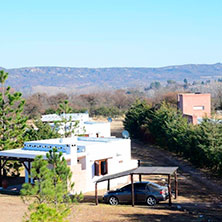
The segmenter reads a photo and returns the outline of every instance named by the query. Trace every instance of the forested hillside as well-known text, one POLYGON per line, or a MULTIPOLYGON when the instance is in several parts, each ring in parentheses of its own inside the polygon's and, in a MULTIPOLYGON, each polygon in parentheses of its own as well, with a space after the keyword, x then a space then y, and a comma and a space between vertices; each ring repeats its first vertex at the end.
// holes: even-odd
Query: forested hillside
POLYGON ((35 67, 11 69, 5 69, 9 74, 8 84, 14 88, 28 94, 35 92, 48 92, 52 94, 55 94, 62 91, 67 93, 70 92, 87 92, 100 89, 111 89, 130 88, 147 87, 151 82, 156 81, 165 82, 170 79, 177 81, 183 81, 185 78, 189 81, 198 81, 210 79, 217 79, 222 77, 222 64, 220 63, 210 65, 188 65, 172 66, 157 68, 80 68, 58 67, 35 67))

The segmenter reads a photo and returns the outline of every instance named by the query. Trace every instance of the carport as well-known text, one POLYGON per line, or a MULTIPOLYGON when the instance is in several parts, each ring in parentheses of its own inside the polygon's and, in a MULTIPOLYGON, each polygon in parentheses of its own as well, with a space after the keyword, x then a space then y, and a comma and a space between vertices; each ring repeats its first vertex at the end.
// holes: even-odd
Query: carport
POLYGON ((95 202, 97 206, 98 204, 98 198, 97 189, 98 183, 102 182, 107 181, 107 189, 109 192, 110 188, 110 180, 117 178, 126 176, 130 176, 131 180, 131 189, 132 187, 131 196, 132 205, 133 207, 135 203, 134 184, 134 175, 139 175, 139 180, 141 183, 142 179, 142 175, 156 175, 167 176, 168 178, 168 184, 169 202, 169 206, 171 206, 172 202, 172 192, 171 187, 172 177, 173 177, 175 185, 175 199, 177 198, 178 194, 178 184, 177 171, 178 167, 161 167, 163 166, 147 167, 140 166, 137 168, 133 169, 114 174, 105 176, 96 181, 95 186, 95 202))
MULTIPOLYGON (((31 166, 31 162, 35 160, 33 159, 28 158, 12 157, 4 156, 0 156, 0 186, 2 186, 2 182, 3 172, 4 167, 7 163, 9 161, 18 161, 18 162, 23 164, 23 165, 27 171, 30 176, 31 166)), ((29 176, 28 181, 29 183, 31 179, 31 178, 29 176)))
MULTIPOLYGON (((16 149, 0 151, 0 186, 2 186, 2 182, 3 172, 4 168, 8 161, 17 161, 23 164, 27 172, 27 176, 26 177, 27 181, 25 182, 31 182, 30 174, 31 172, 31 166, 36 156, 41 156, 44 158, 42 159, 47 159, 46 155, 47 153, 47 151, 43 151, 31 150, 23 149, 19 148, 21 149, 16 149)), ((71 159, 70 154, 63 153, 63 157, 67 160, 71 159)))

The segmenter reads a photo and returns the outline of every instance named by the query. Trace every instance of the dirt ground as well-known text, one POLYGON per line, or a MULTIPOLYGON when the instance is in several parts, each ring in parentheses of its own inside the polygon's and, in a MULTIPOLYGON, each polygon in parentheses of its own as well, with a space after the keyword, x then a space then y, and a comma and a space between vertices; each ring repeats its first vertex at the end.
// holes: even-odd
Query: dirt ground
MULTIPOLYGON (((132 154, 133 158, 141 160, 143 164, 151 166, 179 166, 179 196, 177 200, 173 199, 173 204, 170 208, 166 202, 161 203, 153 207, 149 207, 141 205, 136 205, 134 208, 129 205, 110 206, 106 204, 100 203, 97 207, 93 202, 93 193, 89 193, 87 194, 84 202, 74 206, 71 215, 68 217, 69 221, 83 222, 119 222, 128 221, 132 222, 136 221, 145 222, 158 222, 162 221, 167 222, 173 222, 182 221, 187 222, 191 221, 206 222, 222 221, 222 187, 220 181, 214 178, 210 178, 202 172, 195 168, 187 162, 164 150, 158 148, 143 144, 138 141, 132 141, 132 154)), ((12 221, 13 222, 20 222, 27 208, 19 196, 0 195, 0 222, 12 221)), ((111 123, 112 131, 112 135, 120 136, 123 129, 121 120, 116 120, 111 123)), ((163 178, 155 176, 151 177, 143 177, 144 180, 149 180, 156 181, 160 183, 164 183, 163 178)), ((101 194, 105 191, 101 191, 99 193, 101 194)))

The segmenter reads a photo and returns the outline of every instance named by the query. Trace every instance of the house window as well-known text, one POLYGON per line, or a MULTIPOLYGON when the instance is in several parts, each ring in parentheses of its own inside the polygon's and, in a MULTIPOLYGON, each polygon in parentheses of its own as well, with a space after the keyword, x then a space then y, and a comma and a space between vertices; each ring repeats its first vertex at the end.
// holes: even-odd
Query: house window
POLYGON ((105 160, 96 160, 94 163, 95 172, 95 176, 97 176, 104 175, 108 173, 108 159, 103 159, 105 160))
POLYGON ((204 110, 204 106, 195 106, 194 105, 193 110, 204 110))

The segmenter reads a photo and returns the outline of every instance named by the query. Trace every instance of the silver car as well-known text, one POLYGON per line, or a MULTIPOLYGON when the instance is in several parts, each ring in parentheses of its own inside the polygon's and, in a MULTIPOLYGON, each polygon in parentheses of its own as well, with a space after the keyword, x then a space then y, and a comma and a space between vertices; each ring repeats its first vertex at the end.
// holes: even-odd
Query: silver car
MULTIPOLYGON (((147 182, 140 182, 134 183, 135 201, 135 203, 145 203, 150 206, 153 206, 160 201, 165 201, 168 197, 168 190, 167 186, 161 186, 155 183, 146 181, 147 182)), ((105 194, 103 198, 105 202, 110 204, 111 205, 117 205, 120 203, 130 203, 131 201, 131 184, 127 185, 114 191, 110 191, 105 194)))

